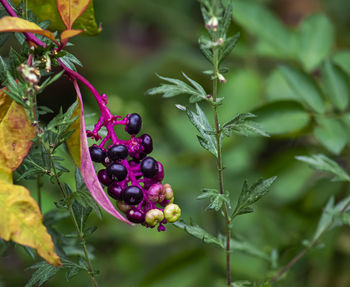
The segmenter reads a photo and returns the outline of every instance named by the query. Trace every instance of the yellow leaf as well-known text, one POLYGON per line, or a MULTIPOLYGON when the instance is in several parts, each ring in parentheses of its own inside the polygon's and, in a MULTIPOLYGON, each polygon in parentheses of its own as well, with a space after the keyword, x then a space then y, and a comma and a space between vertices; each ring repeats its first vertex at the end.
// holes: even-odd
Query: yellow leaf
POLYGON ((10 99, 1 89, 0 92, 0 166, 5 167, 13 171, 16 170, 28 153, 32 145, 32 140, 35 136, 35 131, 30 122, 24 108, 10 99))
POLYGON ((44 31, 41 27, 34 23, 18 17, 14 17, 6 16, 0 19, 0 32, 25 32, 39 34, 48 38, 57 43, 57 42, 54 35, 51 31, 45 30, 44 31))
POLYGON ((42 216, 39 208, 35 200, 31 197, 29 192, 26 188, 0 180, 0 208, 1 212, 0 223, 0 237, 7 241, 12 240, 20 244, 28 246, 36 249, 39 255, 51 264, 57 266, 61 265, 60 259, 54 250, 54 245, 51 238, 42 222, 42 216))
POLYGON ((65 42, 66 41, 70 38, 75 36, 83 32, 83 30, 77 30, 73 29, 71 30, 66 30, 61 33, 61 42, 65 42))
POLYGON ((83 13, 87 7, 90 1, 91 0, 57 0, 57 8, 61 17, 61 18, 65 25, 67 29, 72 29, 73 24, 77 19, 83 13))

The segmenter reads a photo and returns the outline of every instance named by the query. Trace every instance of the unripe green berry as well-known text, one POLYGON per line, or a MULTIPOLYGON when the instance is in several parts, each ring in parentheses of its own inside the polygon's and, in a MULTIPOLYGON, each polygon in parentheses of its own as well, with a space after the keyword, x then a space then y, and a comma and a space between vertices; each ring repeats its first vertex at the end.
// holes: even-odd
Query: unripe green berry
POLYGON ((165 195, 165 199, 168 200, 174 199, 173 198, 174 196, 173 191, 170 184, 164 184, 163 186, 163 190, 165 195))
POLYGON ((117 206, 119 210, 125 213, 132 208, 131 207, 131 206, 125 203, 123 202, 125 201, 118 201, 117 199, 116 203, 117 201, 117 206))
POLYGON ((180 207, 176 204, 170 204, 166 206, 164 210, 164 214, 165 218, 168 222, 173 223, 177 221, 181 215, 181 211, 180 207))
POLYGON ((164 219, 164 215, 162 211, 158 209, 151 209, 153 210, 149 210, 146 214, 145 220, 147 224, 149 224, 151 226, 155 226, 159 223, 164 219))

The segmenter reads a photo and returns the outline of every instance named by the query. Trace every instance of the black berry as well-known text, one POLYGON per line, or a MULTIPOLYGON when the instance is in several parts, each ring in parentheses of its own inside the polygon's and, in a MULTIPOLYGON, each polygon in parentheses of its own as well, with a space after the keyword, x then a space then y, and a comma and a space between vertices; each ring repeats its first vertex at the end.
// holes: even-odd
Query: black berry
POLYGON ((143 211, 141 210, 135 209, 131 209, 127 211, 126 215, 129 220, 134 223, 143 223, 145 220, 145 215, 143 211))
POLYGON ((128 124, 126 126, 126 130, 129 134, 134 135, 132 134, 137 134, 140 130, 142 125, 142 121, 141 116, 136 113, 134 113, 130 115, 128 120, 129 120, 128 124))
POLYGON ((135 186, 130 186, 126 188, 125 188, 123 192, 123 199, 126 204, 135 205, 141 202, 143 198, 143 193, 141 189, 139 187, 135 186))
POLYGON ((108 149, 107 154, 108 158, 112 161, 116 161, 124 159, 128 156, 128 150, 126 146, 122 145, 114 145, 108 149))
POLYGON ((122 196, 123 190, 118 184, 117 182, 113 182, 113 183, 109 185, 107 191, 109 195, 113 198, 117 200, 122 200, 122 196))
POLYGON ((102 163, 104 162, 106 156, 106 152, 100 148, 96 146, 90 146, 89 148, 90 154, 92 161, 102 163))
POLYGON ((147 154, 151 153, 153 150, 153 144, 151 136, 147 134, 143 134, 141 137, 142 141, 142 143, 141 143, 144 148, 144 152, 147 154))
POLYGON ((147 157, 143 159, 141 163, 141 171, 144 176, 144 177, 151 178, 152 178, 158 174, 158 164, 156 160, 154 158, 150 157, 147 157))
POLYGON ((107 175, 113 179, 118 180, 116 181, 121 181, 125 179, 127 175, 127 169, 121 164, 117 163, 113 163, 109 165, 108 166, 106 170, 107 170, 107 175))
POLYGON ((112 179, 107 175, 106 169, 102 169, 104 170, 100 170, 97 175, 100 182, 103 184, 108 186, 109 185, 112 183, 112 179))

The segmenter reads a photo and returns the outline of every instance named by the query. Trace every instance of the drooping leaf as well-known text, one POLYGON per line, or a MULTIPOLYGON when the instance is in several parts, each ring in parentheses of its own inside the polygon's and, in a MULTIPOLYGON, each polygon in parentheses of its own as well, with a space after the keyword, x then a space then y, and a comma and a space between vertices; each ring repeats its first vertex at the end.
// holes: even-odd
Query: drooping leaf
MULTIPOLYGON (((39 22, 42 22, 48 20, 50 21, 49 29, 54 30, 62 31, 66 30, 65 26, 58 12, 57 7, 57 0, 28 0, 28 7, 38 18, 39 22)), ((74 29, 79 29, 90 35, 94 35, 100 32, 100 30, 96 22, 93 1, 91 0, 83 13, 75 22, 73 26, 74 29)), ((20 0, 12 0, 17 5, 22 1, 20 0)), ((75 1, 78 2, 83 2, 81 1, 75 1)), ((82 1, 85 2, 86 0, 82 1)))
POLYGON ((32 145, 32 140, 35 135, 35 129, 31 124, 24 108, 10 99, 4 92, 3 88, 0 92, 0 165, 8 168, 13 171, 16 170, 28 153, 32 145))
POLYGON ((324 146, 331 152, 335 154, 340 154, 343 149, 348 141, 349 137, 348 135, 348 131, 343 123, 337 119, 320 117, 316 119, 318 125, 316 129, 315 127, 314 134, 315 136, 321 143, 324 146))
POLYGON ((61 265, 60 259, 55 252, 53 243, 51 238, 42 222, 42 216, 39 208, 35 200, 31 197, 29 192, 26 188, 0 180, 0 203, 2 214, 0 218, 0 237, 8 241, 12 240, 20 244, 29 246, 36 249, 39 255, 51 264, 56 266, 61 265))
MULTIPOLYGON (((239 214, 242 214, 242 211, 244 211, 253 204, 263 197, 268 192, 270 187, 276 179, 277 178, 276 176, 263 180, 265 179, 260 179, 255 183, 251 186, 248 186, 248 185, 247 181, 244 181, 244 183, 234 211, 233 213, 233 217, 239 214)), ((243 212, 246 213, 248 212, 243 212)))
POLYGON ((334 43, 334 29, 329 19, 323 14, 314 14, 304 20, 301 25, 300 30, 298 34, 298 56, 307 71, 311 71, 318 67, 322 61, 329 54, 334 43))
POLYGON ((285 66, 281 66, 280 69, 290 86, 294 91, 296 96, 298 97, 300 102, 307 104, 310 108, 319 113, 324 113, 325 109, 325 105, 323 99, 322 94, 319 88, 315 82, 310 76, 303 72, 295 68, 285 66))
POLYGON ((343 111, 348 107, 350 95, 350 87, 349 78, 347 74, 340 68, 332 63, 331 61, 327 60, 324 64, 322 68, 322 75, 328 97, 336 108, 343 111))
POLYGON ((54 42, 57 43, 54 34, 50 31, 42 29, 41 27, 34 23, 18 17, 4 16, 6 17, 1 18, 0 21, 0 32, 22 32, 33 33, 41 35, 46 37, 50 39, 54 42))
POLYGON ((198 102, 202 100, 208 100, 207 94, 201 85, 196 82, 183 73, 183 76, 190 82, 192 86, 189 85, 183 81, 176 79, 164 77, 158 75, 159 78, 171 84, 161 84, 159 87, 153 88, 147 91, 146 94, 150 95, 154 95, 161 94, 165 98, 173 97, 179 95, 183 94, 190 95, 189 99, 190 103, 194 103, 198 102))
POLYGON ((49 264, 45 261, 41 261, 29 267, 28 269, 36 269, 34 273, 32 275, 30 279, 26 284, 25 287, 40 286, 41 286, 60 271, 63 267, 59 267, 53 266, 49 264))
POLYGON ((223 132, 226 136, 230 137, 233 133, 246 136, 257 135, 268 137, 270 136, 262 129, 258 126, 258 124, 250 120, 251 118, 255 118, 255 115, 250 113, 245 113, 243 114, 239 114, 236 116, 231 120, 227 122, 223 125, 223 132))
POLYGON ((338 163, 329 158, 322 154, 316 154, 318 155, 306 156, 296 156, 296 159, 304 162, 309 164, 312 168, 316 170, 328 172, 332 174, 333 176, 332 181, 350 181, 350 177, 344 169, 340 167, 338 163))
POLYGON ((176 222, 175 221, 174 225, 179 228, 184 230, 191 235, 201 240, 205 243, 218 245, 219 247, 224 248, 225 246, 223 241, 216 237, 212 235, 199 226, 197 225, 187 225, 184 221, 180 220, 176 222))
POLYGON ((72 29, 74 23, 78 18, 84 12, 88 5, 90 1, 91 0, 82 0, 78 1, 66 0, 57 0, 57 9, 59 13, 61 18, 67 29, 72 29))
POLYGON ((207 150, 211 153, 212 153, 216 158, 218 153, 217 148, 217 142, 216 137, 215 135, 210 132, 212 132, 212 128, 209 123, 203 111, 197 103, 196 106, 196 112, 191 111, 188 107, 186 110, 187 115, 191 122, 197 129, 200 133, 198 137, 199 142, 203 148, 207 150))
POLYGON ((80 169, 82 177, 84 180, 86 185, 92 196, 102 208, 115 217, 120 220, 129 224, 132 224, 119 213, 115 208, 104 191, 97 177, 90 155, 88 141, 87 141, 85 124, 83 103, 82 98, 80 93, 78 93, 78 107, 74 113, 79 114, 79 118, 76 119, 72 126, 75 129, 72 134, 67 140, 67 145, 69 150, 73 157, 75 162, 80 169))

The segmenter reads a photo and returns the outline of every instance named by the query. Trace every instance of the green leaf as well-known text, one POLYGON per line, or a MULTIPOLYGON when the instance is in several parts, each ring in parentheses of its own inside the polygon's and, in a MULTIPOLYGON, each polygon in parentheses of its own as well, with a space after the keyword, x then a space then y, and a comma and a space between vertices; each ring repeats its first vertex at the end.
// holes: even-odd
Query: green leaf
POLYGON ((320 237, 327 231, 329 231, 334 228, 340 226, 344 224, 344 221, 342 220, 342 216, 350 207, 349 205, 350 201, 350 197, 348 197, 344 199, 335 205, 335 202, 334 197, 331 197, 324 209, 319 221, 316 231, 314 235, 313 240, 316 240, 320 237))
POLYGON ((333 54, 332 58, 333 62, 337 64, 339 66, 350 76, 350 52, 349 50, 345 50, 343 51, 339 51, 333 54))
POLYGON ((348 107, 350 94, 350 89, 349 78, 347 74, 340 68, 332 63, 331 61, 327 60, 324 64, 322 68, 322 76, 325 87, 327 94, 334 106, 338 109, 343 111, 348 107))
POLYGON ((281 66, 280 69, 290 86, 294 91, 300 102, 307 104, 310 108, 319 113, 325 113, 325 105, 322 96, 322 94, 318 86, 312 77, 301 71, 295 68, 285 66, 281 66))
POLYGON ((244 280, 239 280, 241 281, 236 281, 231 283, 231 286, 234 287, 243 287, 252 286, 252 283, 250 281, 244 280))
MULTIPOLYGON (((232 218, 239 214, 242 214, 242 210, 247 210, 247 207, 249 207, 263 197, 268 192, 270 187, 277 177, 275 176, 276 177, 272 177, 265 180, 264 179, 260 179, 255 183, 252 186, 248 186, 247 180, 246 182, 245 180, 234 212, 233 213, 232 218)), ((248 212, 243 212, 246 213, 248 212)))
POLYGON ((163 77, 158 75, 159 78, 171 84, 161 84, 159 87, 153 88, 145 92, 147 95, 151 95, 162 94, 164 98, 174 97, 178 95, 185 94, 190 95, 190 100, 189 98, 190 103, 194 103, 198 102, 202 100, 210 100, 207 98, 207 94, 201 85, 196 82, 188 77, 187 75, 183 73, 183 76, 190 82, 193 87, 180 80, 171 78, 163 77))
POLYGON ((235 0, 233 3, 233 14, 235 21, 253 35, 257 37, 261 41, 263 41, 271 47, 275 55, 289 56, 293 54, 294 50, 293 40, 289 32, 281 21, 269 10, 262 5, 253 1, 239 0, 235 0))
POLYGON ((203 189, 202 192, 203 193, 196 198, 199 199, 209 199, 210 203, 208 207, 208 209, 215 209, 213 210, 218 211, 222 208, 224 201, 229 207, 230 205, 229 195, 227 193, 225 194, 220 194, 220 192, 218 190, 214 189, 203 189))
POLYGON ((224 242, 216 237, 210 234, 199 226, 197 225, 188 225, 183 221, 181 220, 176 222, 175 221, 174 225, 179 228, 184 230, 191 235, 201 240, 205 243, 210 244, 214 244, 222 248, 225 248, 224 242))
POLYGON ((233 37, 229 37, 225 39, 224 38, 224 43, 220 46, 218 58, 218 62, 221 63, 232 51, 236 45, 237 42, 240 36, 240 34, 238 31, 233 37))
POLYGON ((325 15, 321 14, 314 14, 304 20, 301 25, 300 30, 298 34, 298 56, 307 71, 311 71, 318 67, 320 64, 327 56, 329 54, 334 43, 334 29, 329 19, 325 15))
POLYGON ((191 111, 188 107, 186 110, 187 115, 191 122, 197 129, 200 133, 200 136, 198 136, 198 139, 202 147, 207 150, 211 153, 212 153, 216 158, 218 154, 217 147, 217 141, 215 136, 207 132, 213 130, 208 121, 204 113, 198 104, 196 104, 196 113, 191 111))
POLYGON ((332 181, 350 181, 350 177, 344 169, 339 166, 339 164, 326 156, 322 154, 316 154, 318 155, 306 156, 296 156, 296 159, 304 162, 309 164, 312 168, 316 170, 328 172, 332 174, 333 176, 332 181))
POLYGON ((269 134, 274 135, 279 135, 295 133, 300 131, 307 127, 311 120, 309 113, 304 109, 302 105, 294 101, 285 100, 281 100, 268 103, 257 109, 252 112, 256 114, 259 120, 258 122, 262 129, 269 134))
POLYGON ((29 267, 28 269, 36 269, 29 281, 26 283, 25 287, 31 287, 36 285, 40 286, 42 285, 57 273, 62 267, 56 267, 52 265, 51 265, 45 261, 41 261, 29 267))
POLYGON ((325 147, 331 152, 337 155, 340 154, 343 149, 348 141, 348 132, 346 128, 340 120, 329 118, 316 118, 318 126, 314 131, 315 137, 319 140, 321 144, 325 147))
POLYGON ((250 119, 255 117, 255 115, 251 113, 242 113, 244 114, 239 114, 232 119, 224 124, 222 130, 224 134, 228 137, 229 137, 234 133, 236 134, 245 136, 258 135, 269 137, 269 135, 256 124, 256 123, 249 120, 250 119))
MULTIPOLYGON (((57 0, 29 0, 28 5, 29 9, 38 17, 39 22, 50 20, 50 25, 48 29, 62 31, 66 29, 57 10, 57 0)), ((83 14, 76 21, 73 26, 74 29, 83 29, 86 34, 90 35, 94 35, 100 32, 99 28, 96 22, 94 9, 93 0, 91 0, 89 4, 83 14)), ((13 1, 17 6, 21 0, 15 0, 13 1)))

